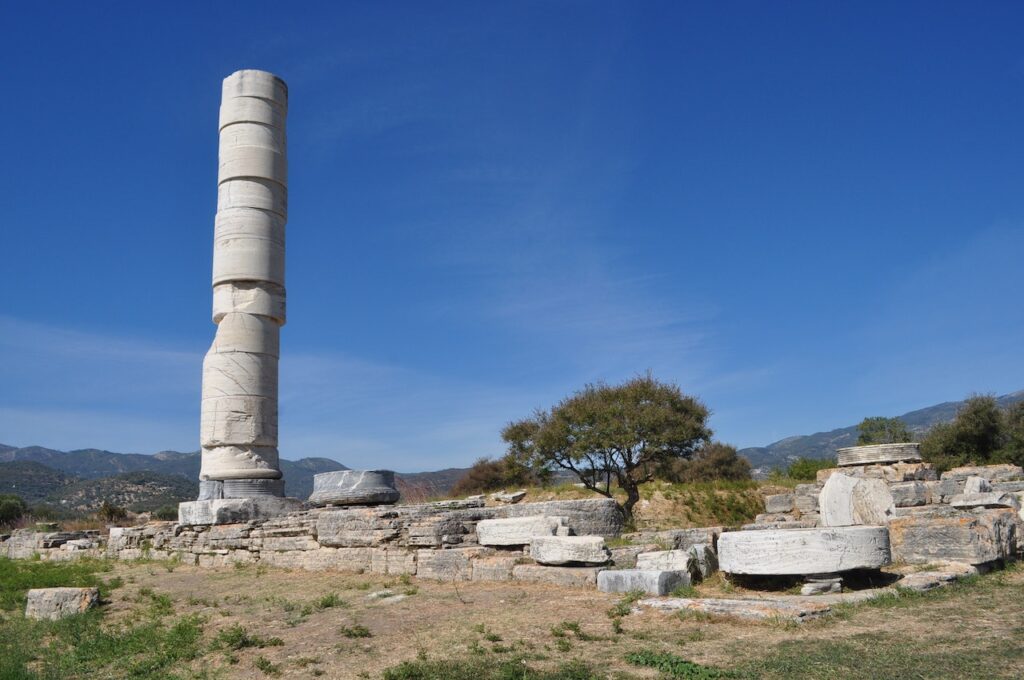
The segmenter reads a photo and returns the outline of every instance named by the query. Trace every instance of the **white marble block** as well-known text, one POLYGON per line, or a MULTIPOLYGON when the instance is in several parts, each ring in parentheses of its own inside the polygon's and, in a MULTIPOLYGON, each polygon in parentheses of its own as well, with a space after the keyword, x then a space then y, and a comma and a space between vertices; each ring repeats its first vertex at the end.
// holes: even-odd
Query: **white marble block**
POLYGON ((523 546, 530 545, 532 538, 538 536, 555 536, 566 524, 566 517, 535 516, 482 520, 476 524, 477 539, 481 546, 523 546))
POLYGON ((883 525, 895 512, 895 503, 887 483, 880 479, 870 478, 854 478, 841 473, 834 473, 828 478, 819 495, 819 505, 822 526, 832 527, 862 525, 883 525))
POLYGON ((921 460, 919 443, 892 443, 841 448, 837 449, 837 464, 841 467, 874 464, 894 463, 904 461, 917 461, 921 460))
POLYGON ((540 564, 549 565, 582 564, 600 565, 609 562, 611 555, 605 544, 603 537, 597 536, 536 536, 531 539, 530 552, 530 557, 540 564))
POLYGON ((745 575, 799 575, 843 572, 854 569, 876 569, 891 563, 888 531, 886 527, 864 526, 725 532, 719 539, 718 547, 719 565, 723 572, 745 575))

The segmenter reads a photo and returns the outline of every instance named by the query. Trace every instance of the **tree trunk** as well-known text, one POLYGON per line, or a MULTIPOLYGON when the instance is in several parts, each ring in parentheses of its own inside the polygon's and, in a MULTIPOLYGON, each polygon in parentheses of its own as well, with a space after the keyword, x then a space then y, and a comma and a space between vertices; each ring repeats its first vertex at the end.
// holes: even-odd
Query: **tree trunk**
MULTIPOLYGON (((627 492, 627 498, 622 506, 622 510, 624 518, 624 525, 632 528, 634 520, 633 513, 633 508, 640 499, 638 486, 634 483, 629 483, 624 490, 627 492)), ((621 479, 620 486, 622 486, 621 479)))

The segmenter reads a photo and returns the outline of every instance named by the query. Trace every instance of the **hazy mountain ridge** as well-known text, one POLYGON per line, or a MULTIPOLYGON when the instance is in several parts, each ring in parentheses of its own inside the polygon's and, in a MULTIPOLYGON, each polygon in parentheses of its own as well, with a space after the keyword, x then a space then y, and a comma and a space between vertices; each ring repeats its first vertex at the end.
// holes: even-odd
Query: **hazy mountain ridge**
MULTIPOLYGON (((766 468, 783 467, 793 460, 800 457, 818 459, 834 457, 837 448, 856 445, 858 434, 857 425, 852 425, 847 427, 806 435, 788 437, 763 447, 752 447, 739 450, 738 453, 749 460, 754 468, 766 468)), ((913 411, 898 416, 915 435, 920 436, 937 423, 951 421, 964 401, 945 402, 913 411)), ((1002 408, 1024 400, 1024 390, 997 397, 997 401, 1002 408)))

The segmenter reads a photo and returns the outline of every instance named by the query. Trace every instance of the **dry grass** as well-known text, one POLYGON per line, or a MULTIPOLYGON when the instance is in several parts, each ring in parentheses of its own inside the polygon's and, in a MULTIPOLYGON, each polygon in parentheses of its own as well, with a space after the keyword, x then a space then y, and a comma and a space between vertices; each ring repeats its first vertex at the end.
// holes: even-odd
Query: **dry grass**
MULTIPOLYGON (((216 677, 246 678, 261 674, 256 664, 278 669, 283 677, 375 678, 402 661, 460 660, 496 663, 512 658, 526 658, 532 667, 552 669, 569 660, 582 659, 592 668, 624 677, 658 677, 656 671, 629 665, 625 655, 637 652, 676 655, 697 663, 731 670, 745 677, 894 677, 870 660, 912 659, 918 672, 903 677, 947 677, 928 670, 928 663, 951 669, 949 656, 970 660, 970 668, 957 671, 960 677, 976 677, 970 669, 987 677, 1018 677, 1024 674, 1024 572, 1016 569, 982 578, 978 584, 924 597, 886 600, 877 604, 842 608, 834 619, 797 626, 686 618, 649 611, 616 619, 607 615, 621 597, 590 591, 521 583, 442 583, 413 579, 416 591, 398 603, 367 596, 386 587, 398 593, 411 588, 396 577, 248 568, 209 570, 181 566, 169 573, 157 565, 117 565, 114 570, 126 584, 115 593, 107 620, 125 618, 155 594, 169 598, 175 616, 198 615, 204 619, 204 638, 213 639, 241 626, 253 639, 280 639, 280 645, 213 653, 191 663, 191 672, 212 671, 216 677), (980 648, 999 663, 986 666, 977 652, 980 648)), ((720 578, 700 587, 701 594, 735 596, 745 594, 720 578)))

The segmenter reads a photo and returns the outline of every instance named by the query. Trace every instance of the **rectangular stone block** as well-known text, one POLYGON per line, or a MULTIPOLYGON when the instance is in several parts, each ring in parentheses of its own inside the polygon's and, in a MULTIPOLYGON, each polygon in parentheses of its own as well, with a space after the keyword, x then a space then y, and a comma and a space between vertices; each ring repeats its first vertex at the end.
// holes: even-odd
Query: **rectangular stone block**
POLYGON ((321 547, 317 540, 310 536, 287 536, 283 537, 267 537, 262 539, 262 552, 279 551, 300 551, 315 550, 321 547))
POLYGON ((929 502, 930 496, 929 488, 926 486, 926 482, 914 481, 909 482, 902 482, 890 484, 889 489, 896 507, 908 507, 925 505, 929 502))
POLYGON ((519 560, 523 559, 522 556, 492 556, 472 560, 472 581, 507 581, 512 580, 513 570, 519 560))
POLYGON ((417 552, 412 550, 399 547, 392 548, 376 548, 371 551, 371 562, 370 569, 373 573, 384 574, 417 574, 417 552))
POLYGON ((782 494, 768 495, 764 497, 764 504, 766 513, 787 513, 792 512, 795 508, 793 494, 786 493, 782 494))
POLYGON ((682 571, 688 574, 697 571, 695 556, 688 550, 671 550, 642 553, 637 556, 636 563, 636 570, 651 571, 682 571))
POLYGON ((332 547, 373 547, 396 541, 400 538, 404 524, 398 512, 394 510, 380 510, 356 508, 329 510, 318 513, 316 521, 316 536, 321 545, 332 547))
POLYGON ((597 583, 597 575, 606 569, 603 567, 565 567, 534 565, 518 565, 513 568, 513 580, 526 582, 543 583, 561 586, 594 588, 597 583))
POLYGON ((478 544, 486 546, 522 546, 529 545, 532 537, 537 536, 552 536, 557 534, 560 528, 565 527, 567 519, 563 517, 551 517, 542 515, 511 518, 482 520, 476 524, 476 532, 478 544))
POLYGON ((609 593, 623 593, 640 590, 646 594, 660 596, 668 595, 677 587, 690 585, 690 578, 689 573, 682 571, 671 571, 636 569, 630 570, 605 570, 598 573, 597 583, 599 591, 609 593))
POLYGON ((610 553, 605 546, 604 539, 599 536, 539 536, 532 539, 530 549, 530 557, 539 563, 550 565, 585 564, 598 565, 607 563, 610 559, 610 553))
POLYGON ((1018 516, 1013 509, 995 509, 972 512, 957 512, 949 516, 918 515, 894 518, 889 521, 890 539, 894 560, 912 564, 946 561, 979 564, 1012 557, 1017 549, 1018 516))
POLYGON ((483 548, 476 547, 472 548, 458 548, 439 550, 432 550, 426 549, 417 551, 417 577, 443 581, 468 581, 472 579, 473 565, 473 560, 478 557, 493 554, 493 551, 483 548))
POLYGON ((942 480, 955 480, 962 483, 969 477, 974 476, 981 477, 991 482, 998 482, 1024 479, 1024 469, 1016 465, 1004 464, 984 466, 969 466, 954 468, 940 475, 942 480))

